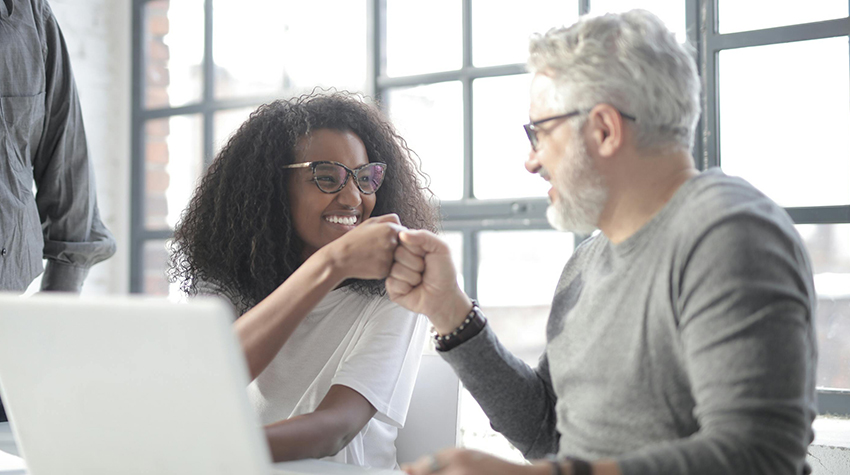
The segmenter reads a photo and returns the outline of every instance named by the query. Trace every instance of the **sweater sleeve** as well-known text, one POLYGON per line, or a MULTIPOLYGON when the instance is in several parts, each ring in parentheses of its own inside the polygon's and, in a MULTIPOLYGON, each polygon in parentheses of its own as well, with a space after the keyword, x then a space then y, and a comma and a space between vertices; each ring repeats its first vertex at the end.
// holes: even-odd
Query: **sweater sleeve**
POLYGON ((555 396, 552 386, 546 354, 541 357, 538 367, 534 369, 508 351, 498 340, 487 324, 479 334, 455 348, 440 354, 453 368, 465 386, 480 405, 490 421, 493 429, 501 433, 528 458, 540 458, 558 451, 559 436, 556 429, 555 396))
POLYGON ((690 437, 652 446, 618 457, 623 475, 666 474, 704 475, 714 474, 797 475, 809 472, 805 459, 808 444, 813 440, 812 422, 816 414, 815 393, 816 344, 813 322, 815 296, 808 257, 790 222, 782 223, 776 216, 733 215, 710 227, 692 246, 681 270, 675 303, 679 319, 679 336, 696 405, 694 413, 701 428, 690 437))

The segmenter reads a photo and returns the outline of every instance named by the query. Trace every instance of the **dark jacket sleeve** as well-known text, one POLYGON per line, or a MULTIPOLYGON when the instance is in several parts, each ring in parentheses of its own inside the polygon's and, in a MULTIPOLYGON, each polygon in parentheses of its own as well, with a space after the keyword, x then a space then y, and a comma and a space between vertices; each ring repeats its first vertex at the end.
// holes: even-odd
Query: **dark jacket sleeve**
POLYGON ((44 241, 43 255, 48 261, 42 283, 42 290, 79 291, 90 266, 111 256, 115 251, 115 240, 101 221, 98 211, 93 167, 88 153, 80 105, 64 39, 57 23, 48 5, 43 3, 42 8, 42 33, 45 64, 45 109, 43 133, 33 160, 33 173, 37 188, 36 202, 42 226, 44 241))

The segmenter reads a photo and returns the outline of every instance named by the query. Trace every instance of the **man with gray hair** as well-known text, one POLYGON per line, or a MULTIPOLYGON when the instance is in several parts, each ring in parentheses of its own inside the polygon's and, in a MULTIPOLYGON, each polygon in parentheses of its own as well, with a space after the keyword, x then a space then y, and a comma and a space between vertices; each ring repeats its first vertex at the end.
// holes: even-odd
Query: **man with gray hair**
POLYGON ((555 228, 582 233, 602 230, 579 245, 563 272, 555 293, 547 329, 547 348, 537 368, 530 367, 503 348, 478 308, 457 286, 448 246, 427 231, 402 231, 395 263, 385 284, 393 301, 429 317, 436 331, 436 346, 483 408, 493 426, 529 458, 557 457, 520 466, 474 451, 453 449, 435 454, 405 468, 410 473, 609 475, 807 474, 806 446, 814 439, 816 346, 813 322, 815 295, 809 258, 791 219, 782 209, 742 179, 726 176, 718 168, 699 173, 690 152, 699 115, 699 80, 692 56, 653 14, 641 11, 584 18, 569 28, 555 29, 531 41, 529 67, 532 73, 530 123, 525 126, 532 148, 525 168, 550 182, 548 218, 555 228))

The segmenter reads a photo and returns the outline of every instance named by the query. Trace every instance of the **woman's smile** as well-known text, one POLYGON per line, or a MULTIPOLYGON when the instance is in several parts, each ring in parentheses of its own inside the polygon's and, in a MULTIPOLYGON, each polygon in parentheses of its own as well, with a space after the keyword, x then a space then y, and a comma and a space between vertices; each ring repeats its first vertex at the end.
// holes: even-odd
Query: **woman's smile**
MULTIPOLYGON (((319 189, 309 169, 303 168, 291 174, 289 189, 293 225, 299 237, 304 244, 304 258, 351 230, 370 217, 376 202, 376 194, 362 194, 353 179, 348 179, 343 188, 334 193, 326 193, 319 189)), ((302 140, 301 151, 296 162, 331 161, 341 163, 352 170, 370 163, 363 141, 353 132, 328 129, 318 129, 302 140)))
POLYGON ((358 217, 353 215, 327 215, 323 217, 325 221, 333 225, 343 227, 349 230, 354 228, 359 221, 358 217))

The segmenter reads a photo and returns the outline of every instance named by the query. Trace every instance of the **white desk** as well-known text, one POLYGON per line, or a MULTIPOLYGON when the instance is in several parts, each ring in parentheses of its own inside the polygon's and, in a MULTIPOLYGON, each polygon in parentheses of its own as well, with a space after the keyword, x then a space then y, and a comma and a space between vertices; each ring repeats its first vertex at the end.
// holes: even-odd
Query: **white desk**
MULTIPOLYGON (((403 474, 403 472, 389 470, 367 469, 360 467, 317 460, 302 460, 300 461, 286 462, 274 464, 273 467, 276 471, 281 470, 283 474, 302 475, 393 475, 403 474)), ((8 422, 0 423, 0 475, 28 475, 23 466, 23 462, 18 456, 18 450, 8 422)))
POLYGON ((24 468, 23 462, 18 456, 18 450, 8 422, 4 422, 0 424, 0 475, 26 475, 24 468))

